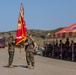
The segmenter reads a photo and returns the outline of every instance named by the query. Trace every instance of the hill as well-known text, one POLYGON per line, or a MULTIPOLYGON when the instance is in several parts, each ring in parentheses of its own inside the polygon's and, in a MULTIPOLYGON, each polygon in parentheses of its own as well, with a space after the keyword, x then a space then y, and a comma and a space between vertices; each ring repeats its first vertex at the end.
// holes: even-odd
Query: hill
MULTIPOLYGON (((47 39, 47 35, 48 33, 52 34, 64 28, 56 28, 58 29, 50 30, 39 30, 35 29, 37 30, 33 29, 28 29, 28 32, 33 35, 33 38, 34 36, 36 43, 37 41, 37 44, 43 45, 43 41, 46 41, 47 39)), ((7 37, 8 39, 9 35, 12 35, 15 39, 16 37, 16 30, 11 30, 13 31, 1 32, 0 33, 0 37, 5 37, 7 41, 7 37)))
MULTIPOLYGON (((46 37, 48 33, 52 34, 64 28, 56 28, 58 29, 50 30, 38 30, 32 29, 28 29, 28 33, 32 34, 34 36, 32 37, 39 38, 46 38, 46 37)), ((6 37, 6 39, 9 35, 13 35, 15 39, 16 35, 16 30, 11 30, 13 31, 1 32, 0 33, 0 37, 6 37)))
MULTIPOLYGON (((28 29, 28 32, 34 36, 32 37, 39 38, 45 39, 48 33, 52 34, 64 28, 56 28, 58 29, 50 30, 38 30, 32 29, 28 29)), ((4 37, 8 38, 9 35, 13 35, 15 39, 16 35, 16 30, 11 30, 13 31, 1 32, 0 33, 0 37, 4 37)))

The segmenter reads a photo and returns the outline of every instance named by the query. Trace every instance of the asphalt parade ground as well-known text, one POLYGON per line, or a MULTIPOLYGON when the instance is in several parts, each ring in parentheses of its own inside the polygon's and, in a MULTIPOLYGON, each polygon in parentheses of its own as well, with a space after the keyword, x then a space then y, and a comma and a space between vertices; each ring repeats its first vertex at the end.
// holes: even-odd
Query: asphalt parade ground
POLYGON ((27 66, 25 58, 24 60, 23 58, 25 54, 24 49, 21 49, 21 52, 20 49, 16 48, 15 51, 14 61, 13 62, 14 68, 9 68, 7 67, 8 63, 8 48, 6 47, 7 48, 2 49, 4 48, 0 48, 0 75, 76 75, 76 62, 65 61, 61 60, 55 59, 44 57, 37 55, 35 55, 35 69, 29 69, 25 66, 27 66))

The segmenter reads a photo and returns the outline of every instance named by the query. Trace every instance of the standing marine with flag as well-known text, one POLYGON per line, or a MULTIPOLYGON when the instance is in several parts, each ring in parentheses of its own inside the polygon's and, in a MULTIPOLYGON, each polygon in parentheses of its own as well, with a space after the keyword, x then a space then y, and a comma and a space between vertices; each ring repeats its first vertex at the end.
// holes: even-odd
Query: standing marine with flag
POLYGON ((26 39, 24 44, 26 53, 26 57, 27 65, 29 69, 34 69, 35 63, 34 57, 34 53, 36 49, 37 45, 31 34, 28 34, 27 37, 27 39, 26 39))
POLYGON ((20 8, 20 12, 18 20, 18 28, 16 34, 16 45, 20 44, 22 41, 26 41, 24 43, 26 54, 26 59, 28 67, 29 68, 34 68, 34 53, 32 52, 34 52, 36 47, 36 43, 31 36, 32 35, 28 35, 27 33, 26 24, 24 18, 24 9, 22 4, 21 2, 20 8))

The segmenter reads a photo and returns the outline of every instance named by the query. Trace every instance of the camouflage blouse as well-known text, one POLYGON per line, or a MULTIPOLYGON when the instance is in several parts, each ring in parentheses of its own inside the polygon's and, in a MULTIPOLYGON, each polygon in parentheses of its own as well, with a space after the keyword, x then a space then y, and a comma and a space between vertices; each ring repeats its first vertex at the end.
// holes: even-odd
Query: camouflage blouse
POLYGON ((26 40, 25 43, 26 44, 25 49, 27 51, 32 51, 34 47, 35 41, 31 39, 30 40, 26 40))

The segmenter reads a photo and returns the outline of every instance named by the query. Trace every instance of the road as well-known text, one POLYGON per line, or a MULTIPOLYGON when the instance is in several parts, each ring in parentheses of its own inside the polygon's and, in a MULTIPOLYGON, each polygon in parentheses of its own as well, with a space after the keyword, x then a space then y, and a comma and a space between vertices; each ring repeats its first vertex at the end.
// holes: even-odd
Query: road
POLYGON ((18 48, 16 48, 15 53, 13 64, 15 67, 13 68, 9 68, 7 67, 8 61, 8 48, 7 47, 4 49, 0 49, 0 75, 76 75, 76 62, 73 62, 60 60, 49 58, 44 57, 36 55, 35 56, 35 69, 29 69, 26 67, 27 63, 26 65, 26 60, 23 60, 22 58, 25 54, 24 49, 21 50, 21 54, 20 51, 18 48))

